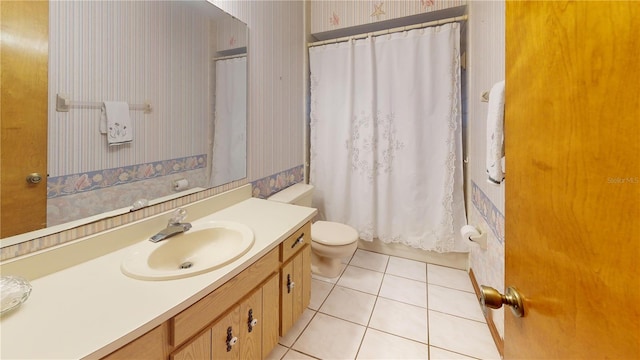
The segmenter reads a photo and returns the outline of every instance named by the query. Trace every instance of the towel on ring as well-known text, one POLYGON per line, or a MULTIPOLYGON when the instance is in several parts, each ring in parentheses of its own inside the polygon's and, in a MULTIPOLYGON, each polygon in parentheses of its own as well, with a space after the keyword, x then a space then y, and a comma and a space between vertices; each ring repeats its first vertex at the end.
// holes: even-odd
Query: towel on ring
POLYGON ((490 92, 489 98, 487 118, 487 143, 486 164, 488 177, 487 181, 492 184, 499 185, 504 179, 505 175, 502 162, 504 155, 504 109, 505 97, 504 93, 505 87, 505 81, 501 81, 493 85, 490 92))
POLYGON ((129 143, 133 141, 133 135, 128 103, 116 101, 104 101, 102 108, 102 116, 100 126, 101 133, 106 134, 109 146, 119 145, 129 143))

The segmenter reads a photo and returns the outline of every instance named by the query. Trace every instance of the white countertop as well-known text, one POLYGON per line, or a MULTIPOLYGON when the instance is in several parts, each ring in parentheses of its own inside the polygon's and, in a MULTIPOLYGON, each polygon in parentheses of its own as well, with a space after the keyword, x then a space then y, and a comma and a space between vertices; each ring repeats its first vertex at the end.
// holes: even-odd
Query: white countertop
POLYGON ((0 359, 60 359, 99 358, 108 354, 164 322, 215 289, 250 265, 277 245, 315 215, 315 209, 250 198, 193 222, 209 220, 228 220, 243 223, 253 230, 255 237, 254 246, 239 259, 223 267, 204 274, 182 279, 162 281, 148 281, 132 279, 124 275, 120 269, 121 260, 137 245, 125 247, 91 260, 31 281, 33 288, 30 298, 19 308, 2 316, 0 323, 0 359))

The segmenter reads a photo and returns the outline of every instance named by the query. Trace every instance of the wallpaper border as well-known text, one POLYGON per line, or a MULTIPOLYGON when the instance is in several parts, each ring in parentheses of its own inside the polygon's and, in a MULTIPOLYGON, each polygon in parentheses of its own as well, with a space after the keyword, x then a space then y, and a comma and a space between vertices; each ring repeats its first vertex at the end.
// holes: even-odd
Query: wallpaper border
POLYGON ((292 185, 304 181, 304 167, 302 164, 295 167, 251 182, 253 197, 265 199, 271 195, 280 191, 292 185))
POLYGON ((0 261, 3 261, 78 239, 149 217, 200 200, 240 187, 248 183, 246 178, 216 187, 161 203, 143 208, 139 210, 116 216, 100 220, 84 225, 72 228, 10 246, 4 247, 0 249, 0 261))
POLYGON ((497 208, 489 198, 474 181, 470 181, 472 185, 471 192, 472 203, 484 219, 500 243, 500 244, 504 244, 505 238, 504 234, 505 232, 505 217, 497 208))
POLYGON ((207 166, 207 155, 205 154, 191 156, 114 168, 47 178, 47 197, 48 199, 116 186, 192 170, 204 168, 207 166))

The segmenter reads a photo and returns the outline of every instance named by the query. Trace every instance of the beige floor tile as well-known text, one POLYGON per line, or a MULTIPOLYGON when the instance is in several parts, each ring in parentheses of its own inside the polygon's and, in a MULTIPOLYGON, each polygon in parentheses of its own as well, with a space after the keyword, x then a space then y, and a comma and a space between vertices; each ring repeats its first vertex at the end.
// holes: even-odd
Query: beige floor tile
POLYGON ((308 307, 314 310, 318 310, 329 294, 334 285, 323 281, 312 278, 311 291, 311 296, 310 303, 308 307))
POLYGON ((320 312, 365 326, 368 324, 376 300, 376 296, 355 290, 335 285, 333 289, 320 309, 320 312))
POLYGON ((337 285, 372 294, 377 295, 380 289, 383 277, 383 273, 370 270, 350 265, 347 267, 337 283, 337 285))
POLYGON ((430 345, 443 349, 473 357, 484 359, 500 359, 500 357, 490 332, 486 324, 479 322, 429 310, 429 337, 430 345))
POLYGON ((341 275, 331 280, 312 274, 312 298, 309 307, 287 335, 280 339, 280 345, 269 355, 268 359, 405 359, 500 359, 498 353, 477 301, 467 272, 392 256, 388 256, 358 249, 349 262, 345 258, 341 275))
POLYGON ((475 294, 459 290, 453 289, 431 284, 428 284, 428 305, 429 309, 469 319, 481 322, 486 322, 483 314, 479 303, 475 294))
POLYGON ((366 328, 362 326, 327 315, 318 312, 291 349, 322 359, 354 359, 362 340, 366 328))
POLYGON ((446 350, 431 346, 430 349, 430 355, 429 359, 432 360, 472 360, 475 359, 464 355, 452 352, 446 350))
POLYGON ((390 256, 377 253, 364 250, 358 249, 354 255, 349 263, 350 265, 357 266, 363 268, 380 272, 384 272, 387 266, 387 264, 390 256))
POLYGON ((380 291, 379 296, 390 299, 418 306, 426 308, 427 306, 427 283, 386 274, 384 277, 380 291))
POLYGON ((423 282, 426 282, 427 270, 427 263, 392 256, 390 257, 386 272, 388 274, 394 275, 411 279, 423 282))
POLYGON ((277 343, 273 350, 269 353, 265 359, 268 360, 278 360, 282 359, 286 352, 289 350, 288 347, 278 344, 277 343))
POLYGON ((361 347, 358 353, 357 359, 365 359, 369 360, 378 359, 428 359, 428 345, 417 342, 369 328, 366 333, 361 347))
POLYGON ((310 360, 316 359, 316 358, 303 354, 294 350, 289 350, 286 354, 282 359, 283 360, 303 360, 312 359, 310 360))
POLYGON ((470 292, 474 292, 473 286, 469 277, 469 274, 465 271, 431 264, 427 264, 427 280, 429 284, 433 284, 456 289, 470 292))
POLYGON ((309 323, 316 313, 315 311, 306 308, 301 316, 287 333, 279 339, 279 343, 287 347, 291 347, 296 340, 300 335, 309 323))
POLYGON ((385 298, 379 297, 376 303, 369 325, 369 327, 399 336, 427 344, 428 339, 427 334, 427 309, 420 307, 391 300, 385 298))

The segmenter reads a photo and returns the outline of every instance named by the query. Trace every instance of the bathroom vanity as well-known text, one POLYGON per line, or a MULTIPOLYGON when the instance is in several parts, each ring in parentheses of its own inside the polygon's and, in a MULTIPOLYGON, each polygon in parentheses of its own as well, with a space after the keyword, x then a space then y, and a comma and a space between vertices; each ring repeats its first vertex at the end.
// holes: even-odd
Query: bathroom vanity
POLYGON ((197 302, 151 331, 104 358, 109 360, 120 359, 126 360, 139 357, 158 359, 260 359, 266 357, 278 342, 278 336, 284 335, 309 304, 311 279, 310 264, 310 244, 304 242, 310 233, 310 223, 308 222, 277 247, 221 286, 197 302))
MULTIPOLYGON (((0 321, 2 346, 0 358, 90 358, 119 359, 145 358, 152 359, 264 358, 303 312, 310 300, 310 220, 317 213, 315 209, 251 198, 247 198, 201 218, 242 223, 253 230, 255 242, 248 252, 233 262, 203 274, 173 280, 153 281, 134 279, 123 274, 119 267, 123 258, 157 230, 157 225, 165 221, 166 215, 102 234, 93 239, 84 239, 58 250, 58 254, 36 254, 40 259, 29 258, 2 265, 3 274, 10 270, 16 276, 21 267, 68 255, 90 243, 131 236, 134 240, 126 241, 118 248, 65 268, 42 274, 29 274, 33 289, 31 297, 19 308, 2 316, 0 321)), ((206 211, 208 199, 202 204, 186 207, 190 213, 201 214, 206 211)))

